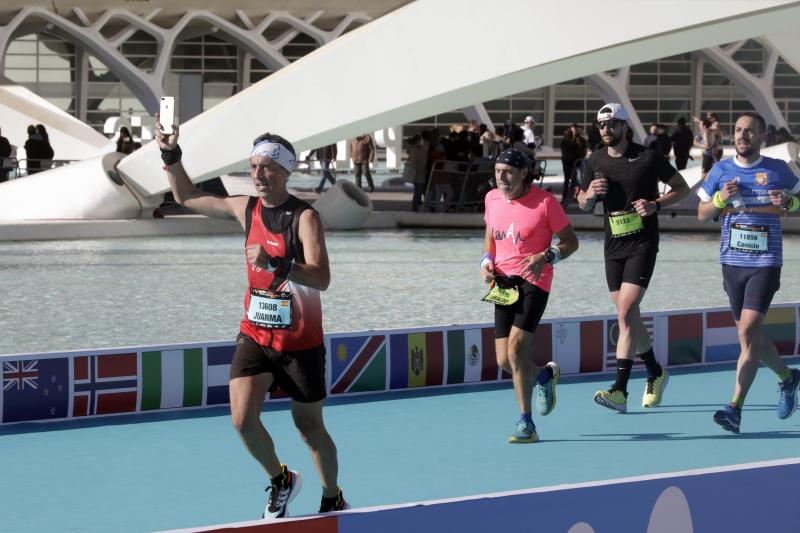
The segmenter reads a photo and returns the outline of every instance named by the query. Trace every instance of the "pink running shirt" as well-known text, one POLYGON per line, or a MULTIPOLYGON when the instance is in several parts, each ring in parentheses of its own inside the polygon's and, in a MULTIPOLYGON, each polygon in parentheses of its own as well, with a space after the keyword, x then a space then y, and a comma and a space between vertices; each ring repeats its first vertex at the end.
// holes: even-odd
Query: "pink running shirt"
MULTIPOLYGON (((570 222, 559 202, 553 195, 536 187, 531 186, 529 192, 523 196, 509 202, 498 189, 490 190, 485 197, 485 211, 484 220, 494 236, 495 248, 495 273, 508 276, 519 275, 524 267, 519 261, 530 255, 542 252, 551 245, 553 234, 562 231, 570 222)), ((545 264, 540 279, 532 282, 530 274, 525 279, 549 293, 553 277, 553 265, 545 264)))

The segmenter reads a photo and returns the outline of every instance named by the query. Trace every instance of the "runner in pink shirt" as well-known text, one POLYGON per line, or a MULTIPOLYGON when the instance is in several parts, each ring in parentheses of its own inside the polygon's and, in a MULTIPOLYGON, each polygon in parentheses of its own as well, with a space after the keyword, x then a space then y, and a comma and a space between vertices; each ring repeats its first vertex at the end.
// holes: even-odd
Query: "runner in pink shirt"
POLYGON ((484 300, 495 303, 495 339, 497 361, 501 367, 512 373, 515 392, 521 415, 509 440, 510 443, 533 443, 539 439, 532 418, 532 398, 534 379, 538 385, 537 413, 544 416, 552 412, 556 403, 556 387, 560 374, 558 364, 551 362, 541 369, 533 361, 533 336, 546 307, 553 278, 553 265, 572 254, 578 247, 577 237, 558 200, 551 194, 533 186, 525 179, 528 173, 528 159, 522 152, 511 148, 498 155, 495 166, 496 187, 485 196, 485 216, 486 228, 483 257, 481 261, 481 277, 493 287, 484 300), (559 236, 558 246, 551 245, 553 234, 559 236))

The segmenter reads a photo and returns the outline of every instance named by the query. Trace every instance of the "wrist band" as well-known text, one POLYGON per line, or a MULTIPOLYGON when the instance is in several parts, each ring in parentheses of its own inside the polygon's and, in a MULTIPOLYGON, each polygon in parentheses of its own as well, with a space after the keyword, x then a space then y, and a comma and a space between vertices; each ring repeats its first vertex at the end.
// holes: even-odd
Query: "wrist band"
POLYGON ((659 212, 661 209, 661 204, 659 200, 655 200, 654 202, 656 206, 656 212, 659 212))
POLYGON ((479 267, 483 269, 486 264, 494 264, 494 256, 487 252, 482 255, 479 267))
POLYGON ((727 202, 723 200, 722 200, 720 191, 716 191, 712 197, 712 201, 715 207, 719 209, 723 209, 727 206, 727 202))
POLYGON ((174 149, 167 150, 161 149, 161 156, 162 160, 167 167, 172 165, 180 161, 182 157, 182 150, 178 144, 174 149))
POLYGON ((791 196, 791 199, 787 208, 788 212, 794 212, 800 209, 800 199, 796 196, 791 196))
POLYGON ((287 260, 286 258, 273 256, 268 259, 266 271, 273 273, 277 276, 287 278, 292 269, 294 264, 294 260, 287 260))

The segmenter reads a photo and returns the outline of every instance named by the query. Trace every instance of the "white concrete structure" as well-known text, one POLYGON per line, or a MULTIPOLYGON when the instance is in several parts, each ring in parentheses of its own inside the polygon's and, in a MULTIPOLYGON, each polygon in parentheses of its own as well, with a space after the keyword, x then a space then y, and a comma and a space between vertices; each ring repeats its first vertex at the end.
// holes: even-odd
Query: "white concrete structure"
MULTIPOLYGON (((302 150, 452 109, 463 108, 512 93, 611 70, 673 54, 764 36, 784 57, 797 59, 796 46, 800 40, 793 28, 800 15, 800 0, 706 0, 702 2, 679 0, 619 0, 612 5, 586 1, 577 3, 569 19, 571 39, 564 39, 564 7, 554 0, 535 2, 517 0, 503 5, 512 17, 476 17, 487 5, 477 0, 418 0, 339 38, 184 124, 181 143, 185 154, 185 168, 197 182, 243 167, 251 140, 265 130, 280 132, 302 150), (471 46, 468 66, 457 61, 442 61, 429 52, 448 48, 453 35, 503 35, 506 53, 498 54, 494 47, 471 46), (527 46, 531 20, 537 20, 537 43, 559 43, 555 46, 527 46), (608 18, 613 17, 613 31, 596 31, 609 26, 608 18), (319 83, 335 78, 339 83, 319 83)), ((151 144, 122 160, 117 168, 125 183, 146 199, 168 189, 155 144, 151 144)), ((35 181, 7 192, 0 184, 0 218, 30 218, 18 207, 26 197, 48 206, 52 218, 60 218, 63 200, 35 181)), ((109 205, 99 217, 97 206, 77 193, 74 207, 86 218, 102 218, 115 210, 109 205)), ((595 82, 610 94, 620 95, 625 87, 608 76, 598 75, 595 82)), ((90 179, 99 184, 109 179, 99 172, 90 179)), ((157 89, 146 78, 144 83, 154 95, 157 89)), ((129 212, 121 207, 115 218, 129 212)), ((145 27, 140 21, 127 21, 145 27)))
POLYGON ((46 124, 51 144, 55 148, 58 159, 73 159, 80 160, 96 156, 100 153, 114 150, 113 144, 105 137, 84 123, 55 106, 43 98, 1 76, 0 77, 0 123, 3 135, 13 141, 17 141, 17 159, 23 159, 26 155, 22 147, 27 136, 26 129, 28 125, 46 124), (62 154, 68 154, 67 158, 62 154))

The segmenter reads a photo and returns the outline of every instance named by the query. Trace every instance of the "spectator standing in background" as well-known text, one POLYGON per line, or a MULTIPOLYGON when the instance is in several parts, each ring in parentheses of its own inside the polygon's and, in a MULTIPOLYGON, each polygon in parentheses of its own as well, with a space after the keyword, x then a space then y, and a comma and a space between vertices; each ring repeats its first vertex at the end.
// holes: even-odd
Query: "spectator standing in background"
POLYGON ((26 166, 28 175, 34 174, 42 171, 42 162, 45 158, 46 150, 42 137, 37 131, 35 126, 29 125, 27 129, 28 138, 25 143, 24 147, 26 154, 26 166))
POLYGON ((46 170, 52 167, 52 161, 54 157, 54 151, 49 140, 49 135, 44 125, 40 124, 36 124, 36 130, 43 142, 43 160, 41 164, 41 169, 46 170))
POLYGON ((689 157, 690 150, 694 142, 694 138, 691 129, 686 126, 686 120, 682 117, 677 120, 677 127, 671 136, 672 145, 675 157, 675 162, 677 170, 685 170, 689 157))
POLYGON ((9 140, 0 134, 0 182, 5 182, 8 178, 8 173, 11 168, 6 161, 7 159, 11 157, 12 150, 9 140))
POLYGON ((414 188, 412 200, 412 211, 418 211, 422 202, 422 197, 425 191, 426 181, 425 168, 426 158, 427 154, 423 152, 423 148, 420 135, 414 135, 408 139, 406 151, 408 155, 403 172, 403 178, 407 183, 411 183, 414 188))
POLYGON ((130 132, 127 127, 123 126, 119 130, 116 143, 116 151, 121 153, 128 154, 132 153, 134 150, 134 143, 133 138, 130 132))
POLYGON ((573 124, 564 132, 560 146, 561 150, 561 156, 562 168, 564 175, 561 205, 564 206, 568 205, 573 200, 573 191, 572 186, 576 164, 585 157, 587 147, 585 139, 581 136, 581 131, 577 124, 573 124))
POLYGON ((363 172, 366 178, 369 192, 374 192, 374 185, 370 169, 370 163, 373 163, 375 158, 375 147, 371 135, 367 134, 363 134, 350 141, 351 157, 354 167, 356 185, 360 188, 362 187, 361 177, 363 172))
POLYGON ((536 135, 534 130, 536 123, 534 118, 530 115, 525 117, 522 128, 524 136, 524 141, 527 147, 534 150, 540 146, 542 142, 542 139, 536 135))

